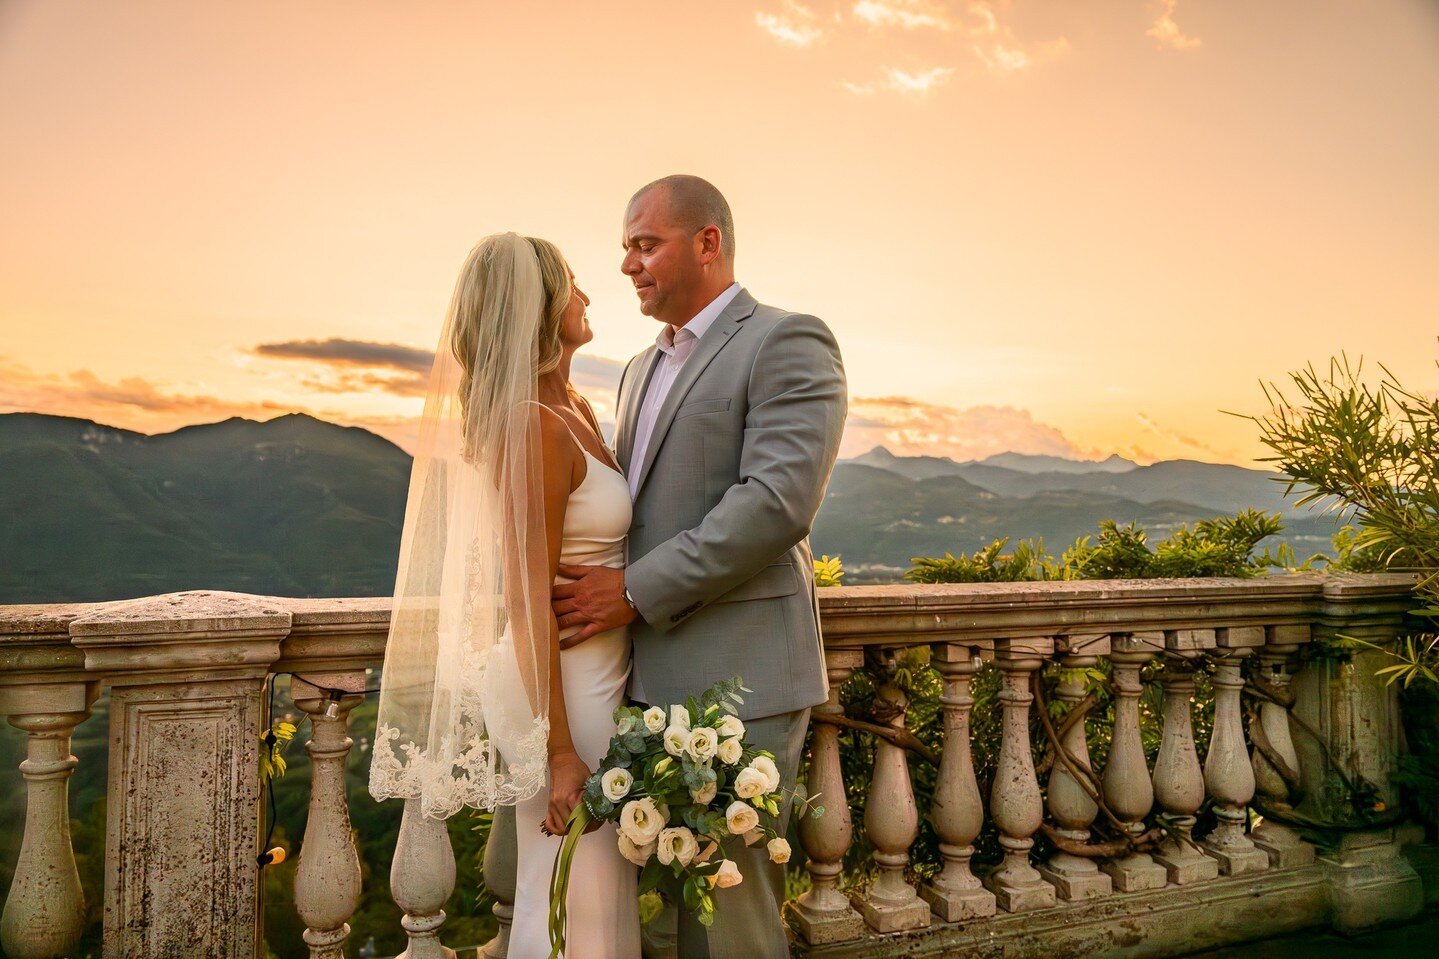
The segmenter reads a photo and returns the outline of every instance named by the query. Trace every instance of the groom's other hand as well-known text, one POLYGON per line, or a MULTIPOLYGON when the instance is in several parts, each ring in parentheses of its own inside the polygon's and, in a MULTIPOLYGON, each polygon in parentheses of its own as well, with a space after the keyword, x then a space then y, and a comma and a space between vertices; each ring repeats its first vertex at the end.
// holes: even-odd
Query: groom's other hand
POLYGON ((577 634, 560 640, 561 648, 571 648, 600 633, 629 624, 637 618, 636 610, 624 599, 624 570, 600 566, 572 566, 560 564, 558 568, 559 575, 576 581, 555 586, 552 592, 553 607, 560 630, 576 626, 584 627, 577 634))

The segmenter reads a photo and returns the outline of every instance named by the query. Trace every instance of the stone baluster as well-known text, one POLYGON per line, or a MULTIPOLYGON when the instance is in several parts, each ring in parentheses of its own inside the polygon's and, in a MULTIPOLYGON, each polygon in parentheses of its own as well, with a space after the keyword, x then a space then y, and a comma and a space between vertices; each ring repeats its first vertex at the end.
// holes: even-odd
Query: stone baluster
MULTIPOLYGON (((1113 684, 1116 692, 1112 738, 1108 758, 1102 777, 1102 792, 1106 804, 1134 838, 1145 832, 1144 820, 1153 806, 1153 787, 1146 761, 1139 725, 1139 699, 1142 692, 1141 670, 1163 645, 1162 633, 1137 633, 1112 637, 1113 684)), ((1125 855, 1103 862, 1100 868, 1110 875, 1116 890, 1130 892, 1162 888, 1168 883, 1168 871, 1145 853, 1133 851, 1125 855)))
MULTIPOLYGON (((1048 808, 1061 836, 1079 845, 1087 843, 1091 833, 1090 828, 1098 814, 1098 806, 1087 787, 1079 782, 1066 764, 1056 757, 1048 781, 1048 808)), ((1039 873, 1055 887, 1058 899, 1076 901, 1108 895, 1112 890, 1112 879, 1100 870, 1093 859, 1060 851, 1039 866, 1039 873)), ((1086 696, 1085 671, 1110 651, 1109 636, 1105 634, 1091 637, 1061 637, 1062 670, 1054 696, 1073 710, 1086 696)), ((1079 719, 1061 735, 1061 745, 1081 771, 1092 770, 1084 721, 1079 719)))
POLYGON ((1163 690, 1163 727, 1161 744, 1153 773, 1154 795, 1162 810, 1162 818, 1171 832, 1153 856, 1155 861, 1166 868, 1169 882, 1182 885, 1211 880, 1219 876, 1219 863, 1201 851, 1192 837, 1197 811, 1204 801, 1205 781, 1193 737, 1192 706, 1195 691, 1194 660, 1200 651, 1215 646, 1213 630, 1176 630, 1166 632, 1167 657, 1161 679, 1163 690))
POLYGON ((1205 767, 1205 781, 1214 803, 1217 824, 1203 844, 1205 849, 1217 859, 1224 875, 1239 875, 1268 869, 1268 854, 1257 848, 1246 833, 1249 803, 1254 796, 1256 784, 1244 734, 1240 698, 1244 685, 1241 661, 1263 642, 1263 627, 1238 627, 1221 631, 1222 648, 1214 660, 1215 671, 1213 679, 1215 706, 1213 730, 1205 767))
POLYGON ((309 945, 311 959, 343 959, 343 944, 350 931, 348 920, 358 906, 361 893, 361 868, 352 833, 346 797, 345 763, 353 741, 347 736, 348 713, 364 700, 365 672, 357 671, 308 675, 308 681, 292 675, 289 692, 295 705, 311 719, 312 737, 306 747, 312 761, 309 809, 294 882, 294 894, 298 913, 307 926, 302 938, 309 945), (344 690, 332 700, 326 689, 344 690))
POLYGON ((214 959, 250 959, 256 952, 260 920, 258 847, 260 814, 259 733, 264 724, 267 676, 293 620, 281 600, 205 589, 100 605, 69 623, 71 645, 84 653, 86 672, 103 676, 110 688, 104 934, 104 958, 174 955, 176 943, 186 943, 186 954, 214 959))
POLYGON ((445 821, 425 817, 421 811, 419 798, 406 799, 392 861, 390 880, 392 897, 404 914, 401 923, 409 939, 408 948, 396 959, 455 959, 455 952, 441 943, 438 933, 446 918, 443 906, 454 889, 456 877, 455 861, 445 821))
POLYGON ((28 734, 26 758, 18 765, 26 787, 25 822, 20 851, 0 922, 0 944, 11 959, 60 959, 73 954, 84 930, 86 906, 71 843, 67 785, 78 760, 69 752, 74 728, 87 717, 98 694, 98 682, 0 688, 0 709, 12 725, 28 734))
MULTIPOLYGON (((867 895, 860 901, 860 910, 866 922, 877 932, 886 933, 927 927, 930 923, 930 907, 905 880, 905 870, 910 861, 909 848, 918 835, 919 817, 906 752, 903 748, 878 738, 875 744, 874 770, 864 816, 866 834, 874 848, 877 876, 867 895)), ((878 719, 897 730, 904 729, 907 698, 893 682, 885 681, 880 686, 875 706, 878 719)), ((894 651, 888 650, 878 654, 886 671, 894 667, 894 651)))
POLYGON ((948 643, 933 646, 932 664, 945 680, 941 696, 945 734, 931 816, 944 862, 941 872, 920 890, 920 895, 929 902, 935 915, 948 922, 991 916, 996 912, 996 897, 971 873, 970 860, 974 851, 973 843, 982 828, 984 811, 974 772, 970 743, 971 680, 982 664, 979 650, 965 645, 948 643))
MULTIPOLYGON (((1251 831, 1250 837, 1255 846, 1267 853, 1271 867, 1284 868, 1313 864, 1316 855, 1314 847, 1302 839, 1296 831, 1274 818, 1266 815, 1251 831)), ((1308 639, 1309 627, 1305 625, 1268 627, 1266 641, 1258 654, 1262 677, 1275 692, 1282 696, 1289 691, 1288 661, 1308 639)), ((1258 716, 1261 734, 1278 759, 1297 777, 1299 761, 1292 737, 1288 710, 1281 704, 1266 698, 1261 701, 1258 716)), ((1257 791, 1268 807, 1292 806, 1294 798, 1285 777, 1256 746, 1252 754, 1252 765, 1257 791)))
POLYGON ((997 640, 995 663, 1002 671, 1004 684, 999 696, 1003 709, 1000 751, 990 797, 990 814, 1000 832, 999 841, 1006 857, 986 879, 985 884, 996 896, 999 906, 1009 912, 1021 912, 1053 906, 1056 902, 1055 890, 1029 862, 1029 853, 1043 817, 1043 805, 1030 742, 1029 715, 1033 698, 1030 688, 1031 675, 1043 665, 1043 658, 1053 653, 1053 640, 1046 638, 997 640))
MULTIPOLYGON (((839 728, 830 724, 812 721, 809 770, 806 784, 811 795, 818 794, 818 803, 826 811, 819 817, 801 815, 798 825, 799 838, 807 856, 806 868, 811 877, 811 888, 798 898, 794 912, 796 928, 807 943, 814 945, 852 940, 864 934, 864 922, 845 895, 837 887, 844 857, 852 843, 853 831, 839 748, 839 728)), ((825 651, 829 690, 827 702, 813 709, 813 716, 840 716, 844 712, 840 699, 842 686, 863 663, 863 652, 851 648, 825 651)))
POLYGON ((494 900, 492 910, 498 922, 497 934, 480 950, 480 955, 488 959, 507 959, 517 886, 517 845, 515 807, 511 805, 501 805, 494 810, 489 835, 486 842, 482 867, 485 886, 494 900))

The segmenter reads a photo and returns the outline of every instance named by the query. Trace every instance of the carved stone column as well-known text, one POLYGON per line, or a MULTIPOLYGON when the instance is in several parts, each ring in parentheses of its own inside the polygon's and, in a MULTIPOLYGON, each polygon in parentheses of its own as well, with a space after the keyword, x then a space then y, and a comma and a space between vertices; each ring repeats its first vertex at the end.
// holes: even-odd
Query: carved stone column
POLYGON ((480 954, 488 959, 507 959, 517 885, 517 845, 515 807, 511 805, 500 805, 494 811, 489 834, 485 847, 483 862, 484 884, 495 901, 492 910, 498 921, 497 935, 483 947, 480 954))
POLYGON ((1179 886, 1218 878, 1219 862, 1200 851, 1192 837, 1197 811, 1204 801, 1205 783, 1193 736, 1191 711, 1195 689, 1193 659, 1201 649, 1214 647, 1213 631, 1182 630, 1166 633, 1169 654, 1163 672, 1163 735, 1153 774, 1155 796, 1163 811, 1163 819, 1174 835, 1164 840, 1154 856, 1155 861, 1166 868, 1169 881, 1179 886))
POLYGON ((90 708, 98 694, 98 682, 0 687, 0 712, 8 716, 9 723, 27 734, 27 756, 19 765, 26 789, 25 821, 19 856, 0 922, 0 943, 11 959, 61 959, 74 953, 85 926, 85 902, 71 842, 67 784, 77 761, 70 751, 73 729, 90 715, 90 708))
POLYGON ((973 700, 969 692, 972 678, 982 665, 978 650, 961 644, 944 643, 933 647, 932 664, 945 680, 941 701, 944 712, 945 737, 931 815, 944 863, 941 872, 920 890, 920 895, 929 902, 935 914, 948 923, 994 915, 997 900, 972 873, 969 862, 974 851, 973 842, 982 828, 984 811, 975 776, 971 751, 969 718, 973 700))
MULTIPOLYGON (((1088 843, 1091 826, 1098 814, 1098 806, 1086 787, 1077 780, 1067 765, 1056 757, 1048 781, 1048 807, 1060 835, 1080 845, 1088 843)), ((1059 851, 1038 867, 1040 874, 1055 888, 1059 899, 1075 901, 1105 896, 1112 892, 1112 878, 1100 871, 1093 859, 1059 851)), ((1092 637, 1064 637, 1060 639, 1065 653, 1061 662, 1063 668, 1054 696, 1074 709, 1086 694, 1085 671, 1098 663, 1099 657, 1110 653, 1109 635, 1092 637)), ((1092 770, 1084 721, 1079 720, 1063 733, 1060 744, 1081 770, 1092 770)))
MULTIPOLYGON (((1135 838, 1145 831, 1144 821, 1153 806, 1153 787, 1146 761, 1139 725, 1139 698, 1142 692, 1141 670, 1163 645, 1162 633, 1143 633, 1112 637, 1113 682, 1116 692, 1114 727, 1108 758, 1102 777, 1103 794, 1106 804, 1126 826, 1126 831, 1135 838)), ((1146 854, 1137 852, 1103 862, 1100 868, 1110 875, 1117 890, 1127 892, 1163 888, 1168 882, 1167 870, 1146 854)))
POLYGON ((1215 706, 1213 730, 1205 767, 1205 781, 1214 803, 1217 825, 1204 842, 1205 849, 1218 860, 1224 875, 1239 875, 1268 869, 1268 855, 1257 848, 1246 833, 1248 806, 1256 790, 1252 764, 1248 756, 1241 711, 1241 696, 1244 684, 1241 668, 1243 658, 1264 641, 1262 626, 1225 629, 1221 637, 1224 645, 1214 660, 1215 670, 1213 679, 1215 706))
POLYGON ((290 613, 268 598, 228 592, 191 591, 107 604, 71 621, 72 644, 84 652, 86 671, 102 677, 111 686, 104 951, 105 959, 177 955, 175 943, 186 943, 186 953, 216 959, 253 959, 260 930, 258 844, 260 813, 259 734, 264 725, 266 676, 292 621, 290 613))
MULTIPOLYGON (((806 868, 811 877, 811 889, 798 898, 793 914, 798 933, 812 946, 855 939, 864 934, 864 921, 838 887, 843 859, 852 844, 853 830, 840 756, 838 727, 812 720, 808 788, 811 795, 818 794, 825 813, 817 819, 811 815, 800 816, 798 824, 799 839, 807 857, 806 868)), ((833 649, 825 652, 829 690, 828 701, 812 710, 812 717, 843 715, 840 699, 842 686, 863 663, 863 653, 856 649, 833 649)))
POLYGON ((344 959, 343 944, 349 933, 348 920, 358 906, 361 893, 361 868, 353 840, 345 787, 345 762, 352 743, 346 732, 349 712, 362 701, 366 673, 359 671, 306 675, 324 687, 350 692, 333 700, 320 687, 295 676, 290 679, 290 695, 296 706, 311 718, 313 736, 306 748, 312 760, 309 810, 294 882, 296 909, 307 927, 302 937, 310 947, 311 959, 344 959))
MULTIPOLYGON (((864 920, 877 932, 886 933, 927 927, 930 923, 930 907, 905 880, 905 870, 910 861, 909 849, 918 834, 919 819, 906 750, 881 739, 876 739, 874 771, 866 804, 864 821, 866 833, 875 850, 873 857, 877 865, 878 877, 859 904, 864 920)), ((878 690, 876 709, 888 712, 887 724, 896 729, 904 729, 907 698, 899 688, 886 681, 878 690)), ((886 669, 892 668, 894 656, 892 651, 879 652, 886 669)))
POLYGON ((1001 747, 990 798, 990 814, 1000 831, 999 842, 1005 853, 1004 861, 985 879, 985 885, 995 893, 999 906, 1011 913, 1050 907, 1056 904, 1055 890, 1029 862, 1029 852, 1033 845, 1033 835, 1042 824, 1043 806, 1030 743, 1029 712, 1033 697, 1030 691, 1030 677, 1053 651, 1052 639, 1025 639, 997 641, 995 663, 1003 672, 1004 686, 999 695, 1003 708, 1001 747))
POLYGON ((401 923, 409 938, 407 949, 396 959, 455 959, 455 952, 441 943, 437 933, 447 917, 442 907, 454 890, 456 875, 455 861, 445 821, 422 816, 419 798, 406 799, 392 862, 390 880, 392 897, 404 914, 401 923))
MULTIPOLYGON (((1288 694, 1290 681, 1288 661, 1309 638, 1309 626, 1270 626, 1266 632, 1266 642, 1258 653, 1261 677, 1278 695, 1288 694)), ((1295 830, 1267 814, 1251 831, 1250 837, 1255 846, 1267 854, 1272 868, 1287 868, 1312 864, 1315 859, 1315 848, 1303 840, 1295 830)), ((1262 699, 1259 706, 1260 731, 1268 745, 1293 777, 1299 774, 1299 761, 1292 737, 1288 710, 1282 705, 1269 699, 1262 699)), ((1251 757, 1257 792, 1267 808, 1290 807, 1295 801, 1289 782, 1284 775, 1256 745, 1251 757)), ((1259 739, 1251 733, 1251 740, 1259 739)))

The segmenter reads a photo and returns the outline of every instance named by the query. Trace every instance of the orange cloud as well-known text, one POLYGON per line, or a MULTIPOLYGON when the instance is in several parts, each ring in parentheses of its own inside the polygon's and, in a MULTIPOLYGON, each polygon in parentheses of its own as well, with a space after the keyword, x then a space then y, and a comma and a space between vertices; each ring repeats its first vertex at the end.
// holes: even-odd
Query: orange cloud
POLYGON ((1055 427, 1036 421, 1029 411, 1007 406, 984 405, 961 409, 903 397, 853 398, 840 456, 855 456, 881 445, 897 455, 947 456, 960 461, 978 459, 1002 452, 1052 455, 1075 459, 1100 459, 1099 453, 1081 448, 1055 427))
POLYGON ((1178 50, 1197 48, 1202 46, 1202 39, 1184 34, 1173 16, 1178 0, 1158 0, 1159 14, 1145 34, 1155 39, 1161 47, 1178 50))
POLYGON ((774 39, 782 43, 798 47, 810 46, 825 34, 816 24, 816 17, 813 11, 795 0, 786 0, 779 12, 757 12, 754 19, 757 26, 774 39))

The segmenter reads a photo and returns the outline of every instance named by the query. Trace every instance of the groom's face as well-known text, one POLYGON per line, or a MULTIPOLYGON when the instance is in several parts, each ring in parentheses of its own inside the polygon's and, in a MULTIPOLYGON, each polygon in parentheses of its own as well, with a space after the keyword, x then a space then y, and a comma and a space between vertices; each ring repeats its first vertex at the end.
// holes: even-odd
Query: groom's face
POLYGON ((695 236, 675 221, 664 189, 655 189, 635 199, 627 210, 624 241, 625 254, 621 270, 633 281, 643 314, 676 325, 682 325, 692 317, 694 293, 703 281, 702 264, 695 236))

